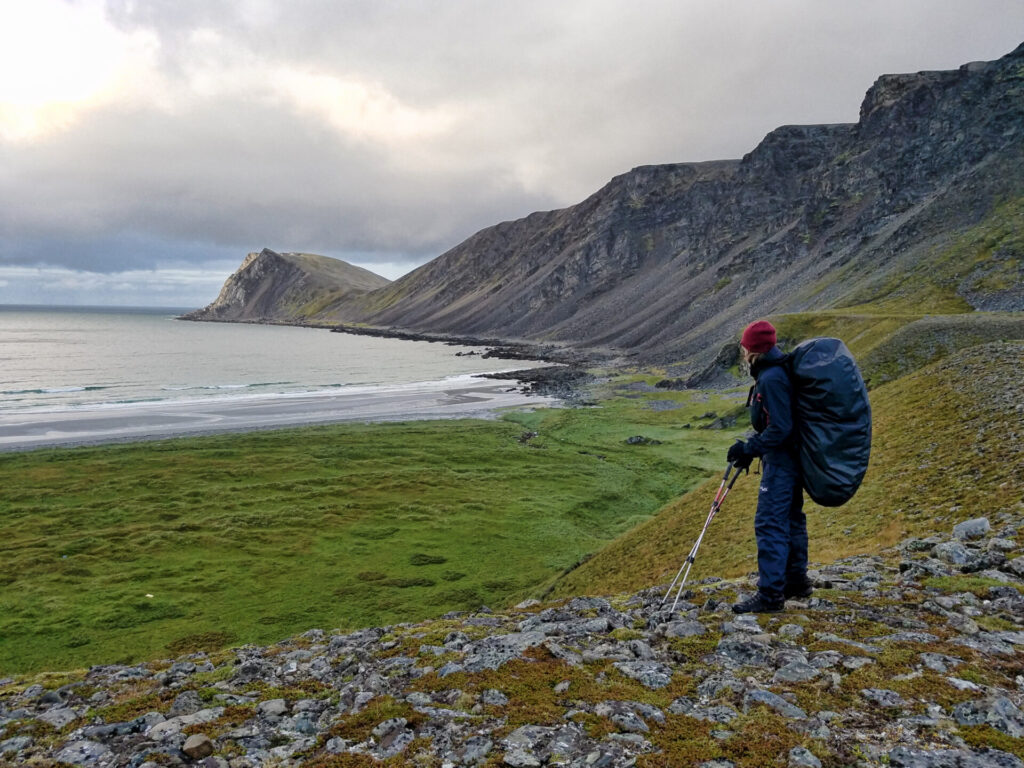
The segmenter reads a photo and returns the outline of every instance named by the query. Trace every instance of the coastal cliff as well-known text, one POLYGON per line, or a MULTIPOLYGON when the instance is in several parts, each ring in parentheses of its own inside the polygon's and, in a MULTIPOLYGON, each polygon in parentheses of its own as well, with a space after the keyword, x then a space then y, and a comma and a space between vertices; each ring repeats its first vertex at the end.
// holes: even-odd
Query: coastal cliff
POLYGON ((1024 309, 1024 248, 1018 230, 1024 207, 1024 45, 998 61, 969 64, 953 71, 881 76, 867 93, 857 124, 786 126, 774 130, 742 160, 640 167, 618 177, 581 204, 490 227, 388 287, 358 298, 341 313, 371 324, 437 332, 508 335, 629 351, 647 360, 709 362, 744 321, 773 314, 842 309, 847 312, 940 314, 1024 309))
MULTIPOLYGON (((696 374, 713 364, 722 346, 747 319, 772 315, 823 311, 903 317, 1024 310, 1024 141, 1024 50, 1024 45, 997 61, 966 64, 957 70, 881 76, 866 94, 856 124, 784 126, 773 131, 743 159, 640 167, 615 178, 585 201, 565 209, 537 213, 485 229, 394 283, 340 295, 323 286, 299 303, 278 300, 276 289, 267 291, 258 311, 237 315, 332 323, 338 321, 414 333, 546 342, 631 355, 646 363, 683 363, 676 372, 696 374)), ((201 318, 234 319, 233 311, 206 309, 201 318)))
POLYGON ((187 314, 182 319, 204 320, 271 322, 300 322, 315 318, 321 320, 330 317, 337 306, 363 293, 386 286, 390 281, 367 270, 330 257, 301 253, 279 253, 266 248, 259 252, 249 253, 240 266, 226 281, 217 299, 204 308, 187 314))

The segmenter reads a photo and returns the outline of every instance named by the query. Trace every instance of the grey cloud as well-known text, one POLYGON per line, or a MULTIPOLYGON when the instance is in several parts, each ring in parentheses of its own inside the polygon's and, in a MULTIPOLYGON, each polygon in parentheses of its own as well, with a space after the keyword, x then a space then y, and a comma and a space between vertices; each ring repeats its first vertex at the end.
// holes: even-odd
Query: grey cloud
POLYGON ((418 142, 386 144, 343 136, 322 117, 252 92, 193 97, 168 110, 149 104, 114 102, 85 114, 68 130, 42 140, 0 145, 0 264, 53 264, 100 273, 173 264, 238 261, 246 251, 266 246, 331 254, 369 267, 420 264, 485 226, 537 210, 572 204, 633 165, 742 156, 770 129, 785 123, 854 121, 865 89, 883 72, 952 67, 971 59, 996 57, 1015 47, 1024 24, 1024 3, 1006 0, 965 4, 948 0, 866 0, 856 3, 785 0, 718 3, 571 1, 336 2, 332 0, 213 2, 209 0, 109 1, 108 17, 124 30, 150 30, 160 41, 159 69, 172 85, 201 64, 191 57, 193 31, 210 28, 222 36, 225 49, 258 62, 376 83, 412 109, 452 111, 460 116, 446 131, 418 142))
MULTIPOLYGON (((94 272, 117 272, 136 269, 150 269, 158 265, 167 268, 182 268, 194 265, 218 262, 232 270, 240 259, 239 250, 233 246, 217 246, 189 239, 162 238, 135 232, 115 231, 94 236, 72 235, 56 236, 23 236, 6 243, 0 253, 0 269, 25 265, 45 267, 61 267, 94 272)), ((253 248, 263 247, 257 243, 253 248)))
MULTIPOLYGON (((177 117, 170 127, 166 116, 155 111, 128 114, 114 108, 89 115, 72 134, 42 146, 10 147, 0 153, 8 172, 0 182, 0 194, 8 202, 0 211, 0 229, 14 240, 0 254, 0 261, 20 261, 32 241, 35 253, 56 230, 67 240, 81 239, 82 248, 52 252, 49 263, 99 268, 107 233, 122 233, 125 243, 110 249, 110 269, 153 262, 158 253, 135 245, 132 232, 167 241, 206 242, 212 254, 230 247, 256 248, 269 242, 290 250, 378 252, 382 260, 394 260, 396 255, 425 257, 508 212, 524 213, 551 200, 503 187, 499 166, 426 178, 402 168, 400 162, 366 146, 344 145, 323 125, 306 122, 287 112, 247 102, 218 102, 177 117)), ((192 245, 176 255, 179 259, 204 260, 203 249, 192 245)))
POLYGON ((206 269, 133 270, 118 272, 97 272, 50 267, 0 266, 0 304, 58 304, 108 306, 134 306, 191 308, 205 305, 220 287, 225 269, 230 270, 232 266, 213 263, 206 269))

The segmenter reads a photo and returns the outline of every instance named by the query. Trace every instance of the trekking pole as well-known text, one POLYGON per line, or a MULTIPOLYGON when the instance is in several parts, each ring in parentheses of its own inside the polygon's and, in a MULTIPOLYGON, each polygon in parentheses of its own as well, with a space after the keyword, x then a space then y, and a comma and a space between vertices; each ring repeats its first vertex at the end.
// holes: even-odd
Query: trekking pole
MULTIPOLYGON (((684 561, 669 587, 667 592, 661 603, 661 607, 667 601, 687 565, 692 559, 695 554, 695 546, 684 561)), ((714 512, 715 506, 719 502, 722 495, 732 467, 731 462, 727 467, 713 501, 712 506, 712 513, 714 512)), ((705 524, 704 528, 706 529, 710 520, 710 514, 708 520, 705 524)))
POLYGON ((711 509, 701 532, 672 582, 661 604, 662 607, 668 600, 681 577, 675 599, 670 610, 670 614, 675 611, 687 580, 698 550, 711 522, 743 470, 739 466, 735 466, 730 463, 724 474, 718 490, 712 503, 711 509), (730 481, 730 475, 735 468, 735 472, 730 481))

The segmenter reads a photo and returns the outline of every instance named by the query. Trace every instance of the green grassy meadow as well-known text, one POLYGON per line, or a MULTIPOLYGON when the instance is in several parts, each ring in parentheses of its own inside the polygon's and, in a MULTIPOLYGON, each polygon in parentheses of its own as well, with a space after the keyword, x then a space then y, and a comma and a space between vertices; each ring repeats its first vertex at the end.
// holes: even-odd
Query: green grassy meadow
POLYGON ((602 407, 511 412, 494 421, 455 421, 333 426, 0 455, 0 673, 19 673, 152 658, 229 645, 271 642, 313 627, 348 628, 416 620, 487 603, 497 608, 521 599, 636 525, 719 468, 729 439, 727 431, 698 429, 713 420, 705 414, 735 408, 737 396, 690 393, 637 394, 628 388, 602 393, 602 407), (643 435, 661 444, 626 444, 631 435, 643 435))

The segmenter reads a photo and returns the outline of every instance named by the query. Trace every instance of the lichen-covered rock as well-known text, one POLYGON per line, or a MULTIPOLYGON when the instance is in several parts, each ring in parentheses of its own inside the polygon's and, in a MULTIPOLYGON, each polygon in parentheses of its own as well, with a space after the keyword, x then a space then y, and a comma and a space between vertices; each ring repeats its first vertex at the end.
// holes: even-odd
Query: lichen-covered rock
POLYGON ((796 640, 804 634, 804 628, 797 624, 788 623, 781 626, 778 631, 779 636, 791 640, 796 640))
POLYGON ((971 555, 968 549, 960 542, 952 541, 950 542, 944 542, 936 546, 934 550, 935 556, 940 560, 951 565, 962 566, 968 563, 971 559, 971 555))
POLYGON ((931 670, 944 674, 950 669, 962 664, 963 660, 959 658, 943 654, 926 652, 922 652, 920 656, 924 665, 931 670))
POLYGON ((509 701, 507 696, 499 690, 493 689, 486 689, 481 696, 481 701, 485 704, 498 707, 503 707, 507 705, 509 701))
POLYGON ((1005 565, 1005 569, 1009 572, 1018 577, 1024 578, 1024 556, 1021 556, 1009 561, 1005 565))
POLYGON ((685 697, 679 697, 673 701, 668 710, 673 714, 681 714, 697 719, 719 724, 726 724, 737 717, 739 713, 730 705, 711 705, 707 706, 696 703, 685 697))
POLYGON ((182 746, 182 751, 195 761, 213 754, 214 750, 214 745, 210 738, 203 734, 196 734, 189 737, 182 746))
POLYGON ((788 756, 788 765, 792 768, 821 768, 822 764, 820 760, 812 753, 804 747, 798 746, 791 749, 788 756))
POLYGON ((904 708, 908 706, 907 702, 895 691, 884 689, 861 689, 860 695, 867 700, 883 708, 904 708))
POLYGON ((953 527, 953 535, 958 539, 968 541, 982 538, 990 532, 991 526, 987 517, 982 517, 965 521, 958 524, 953 527))
POLYGON ((744 713, 748 711, 753 707, 760 704, 767 706, 785 717, 800 719, 804 719, 808 716, 805 711, 776 694, 769 691, 754 689, 745 694, 743 702, 744 713))
POLYGON ((706 635, 707 629, 698 621, 689 618, 670 622, 659 627, 659 632, 666 637, 675 638, 681 638, 706 635))
POLYGON ((73 709, 65 707, 61 707, 52 709, 40 715, 38 719, 48 724, 57 730, 61 729, 78 718, 78 714, 73 709))
POLYGON ((915 749, 899 745, 888 753, 888 763, 895 768, 1024 768, 1024 762, 1015 756, 995 749, 983 749, 976 752, 965 750, 941 749, 934 750, 915 749))
POLYGON ((807 663, 799 661, 793 661, 781 667, 777 670, 772 678, 774 682, 784 682, 788 683, 803 682, 813 679, 821 674, 819 669, 807 663))
POLYGON ((471 672, 478 672, 485 669, 495 670, 506 663, 521 656, 526 649, 543 644, 545 637, 545 633, 536 631, 529 631, 490 637, 474 645, 472 654, 468 655, 463 666, 467 670, 471 672))
POLYGON ((1004 696, 996 696, 988 698, 965 702, 956 706, 953 711, 953 716, 957 722, 963 725, 989 725, 1015 738, 1024 738, 1024 713, 1008 698, 1004 696))
POLYGON ((56 753, 55 759, 61 762, 76 765, 91 766, 107 759, 111 754, 110 748, 103 744, 86 740, 79 740, 67 744, 56 753))
POLYGON ((616 662, 614 667, 628 677, 638 681, 645 686, 652 689, 662 688, 671 683, 672 669, 664 664, 650 661, 638 661, 634 662, 616 662))
POLYGON ((773 655, 771 647, 768 643, 746 637, 741 634, 724 636, 716 648, 716 652, 742 666, 764 667, 771 663, 773 655))

